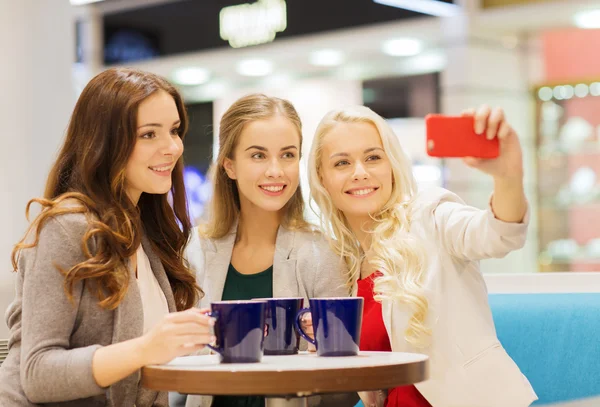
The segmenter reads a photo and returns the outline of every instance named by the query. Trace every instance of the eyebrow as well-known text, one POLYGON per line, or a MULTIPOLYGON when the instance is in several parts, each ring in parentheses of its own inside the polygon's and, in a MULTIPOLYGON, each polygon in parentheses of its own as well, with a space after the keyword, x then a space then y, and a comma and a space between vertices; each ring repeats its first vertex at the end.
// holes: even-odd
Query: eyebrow
MULTIPOLYGON (((373 151, 379 150, 383 152, 384 151, 382 148, 378 147, 372 147, 365 150, 364 150, 363 154, 366 154, 373 151)), ((350 154, 343 152, 339 152, 341 153, 336 153, 332 154, 329 158, 331 159, 338 156, 348 157, 349 155, 350 154)))
MULTIPOLYGON (((262 146, 254 145, 253 145, 249 147, 244 151, 247 151, 251 149, 256 149, 262 151, 268 151, 268 149, 262 146)), ((280 149, 280 151, 283 151, 293 149, 298 149, 297 146, 293 145, 289 145, 280 149)))
MULTIPOLYGON (((138 127, 138 129, 140 129, 144 127, 159 127, 159 128, 163 127, 162 124, 158 123, 149 123, 138 127)), ((181 123, 181 120, 178 120, 173 123, 173 126, 181 123)))

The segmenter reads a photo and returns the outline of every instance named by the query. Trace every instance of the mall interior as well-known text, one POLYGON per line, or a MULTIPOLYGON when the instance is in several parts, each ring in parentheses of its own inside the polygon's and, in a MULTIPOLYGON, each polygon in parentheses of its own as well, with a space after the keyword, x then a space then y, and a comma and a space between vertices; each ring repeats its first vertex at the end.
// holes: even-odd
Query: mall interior
MULTIPOLYGON (((4 312, 14 298, 16 277, 9 260, 12 248, 26 230, 25 205, 31 198, 42 195, 46 177, 60 145, 77 97, 91 78, 109 67, 131 67, 155 73, 174 83, 183 96, 191 123, 185 142, 185 180, 192 219, 202 218, 212 191, 207 172, 216 155, 220 116, 241 96, 256 92, 287 99, 295 105, 303 122, 303 156, 307 157, 316 128, 323 115, 332 109, 357 104, 370 107, 390 124, 411 160, 419 189, 437 185, 458 194, 468 205, 486 209, 494 185, 491 178, 464 165, 460 159, 430 157, 426 150, 425 116, 432 113, 459 115, 464 109, 484 104, 501 107, 518 135, 523 149, 525 191, 530 214, 526 245, 503 258, 480 262, 500 340, 534 386, 539 398, 535 405, 586 407, 600 406, 600 352, 597 345, 600 309, 600 0, 579 0, 0 0, 0 117, 2 137, 0 186, 3 191, 0 242, 0 309, 4 312)), ((310 197, 305 158, 301 162, 301 183, 306 201, 310 197)), ((1 322, 0 338, 7 338, 10 330, 1 322)), ((316 215, 308 211, 305 216, 316 221, 316 215)))

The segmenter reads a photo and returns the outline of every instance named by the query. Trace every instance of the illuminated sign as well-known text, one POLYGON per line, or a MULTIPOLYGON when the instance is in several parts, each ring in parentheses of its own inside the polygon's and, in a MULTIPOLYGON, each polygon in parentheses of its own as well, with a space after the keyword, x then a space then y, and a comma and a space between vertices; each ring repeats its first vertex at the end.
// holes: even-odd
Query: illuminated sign
POLYGON ((220 12, 220 35, 222 39, 228 41, 233 48, 238 48, 270 42, 274 40, 277 32, 281 32, 285 30, 287 26, 286 4, 284 0, 260 0, 251 4, 245 4, 227 7, 223 8, 220 12))

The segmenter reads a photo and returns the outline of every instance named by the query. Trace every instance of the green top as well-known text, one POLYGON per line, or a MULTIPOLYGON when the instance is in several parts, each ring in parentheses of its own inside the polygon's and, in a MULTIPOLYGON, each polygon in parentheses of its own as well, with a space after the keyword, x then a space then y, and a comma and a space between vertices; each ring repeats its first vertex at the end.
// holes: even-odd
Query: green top
MULTIPOLYGON (((271 298, 273 295, 273 265, 260 273, 246 275, 240 273, 230 264, 228 270, 223 292, 221 300, 248 300, 256 298, 271 298)), ((215 396, 213 399, 212 407, 265 407, 265 402, 264 397, 260 396, 215 396)))
POLYGON ((248 300, 258 298, 271 298, 273 295, 273 265, 261 272, 254 274, 241 274, 230 263, 221 300, 248 300))

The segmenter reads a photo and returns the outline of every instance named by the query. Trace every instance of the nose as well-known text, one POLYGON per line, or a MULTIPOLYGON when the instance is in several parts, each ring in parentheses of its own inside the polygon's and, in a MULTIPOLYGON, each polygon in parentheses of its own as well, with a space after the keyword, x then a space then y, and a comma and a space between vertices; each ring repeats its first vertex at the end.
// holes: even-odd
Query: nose
POLYGON ((169 137, 164 139, 165 141, 162 148, 163 154, 177 157, 182 154, 183 150, 183 144, 180 138, 169 135, 169 137))
POLYGON ((362 163, 359 161, 357 161, 354 167, 353 175, 352 175, 354 180, 361 180, 368 179, 369 175, 362 163))
POLYGON ((273 159, 269 161, 268 167, 266 171, 266 176, 272 178, 277 178, 283 176, 283 171, 278 159, 275 156, 273 159))

